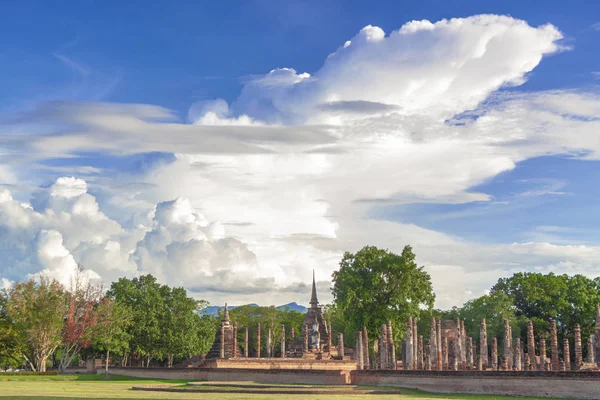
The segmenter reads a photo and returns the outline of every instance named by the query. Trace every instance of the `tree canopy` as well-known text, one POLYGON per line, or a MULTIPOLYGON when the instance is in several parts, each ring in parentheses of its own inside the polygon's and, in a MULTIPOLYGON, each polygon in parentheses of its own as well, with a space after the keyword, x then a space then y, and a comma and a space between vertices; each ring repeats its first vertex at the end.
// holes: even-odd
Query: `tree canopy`
POLYGON ((400 255, 368 245, 354 254, 346 252, 341 260, 339 270, 333 273, 333 293, 335 309, 340 312, 352 331, 360 330, 362 326, 367 326, 370 338, 378 336, 381 325, 391 319, 395 332, 395 336, 402 337, 407 316, 418 316, 420 308, 432 308, 435 298, 429 274, 415 262, 415 255, 409 245, 405 247, 400 255))

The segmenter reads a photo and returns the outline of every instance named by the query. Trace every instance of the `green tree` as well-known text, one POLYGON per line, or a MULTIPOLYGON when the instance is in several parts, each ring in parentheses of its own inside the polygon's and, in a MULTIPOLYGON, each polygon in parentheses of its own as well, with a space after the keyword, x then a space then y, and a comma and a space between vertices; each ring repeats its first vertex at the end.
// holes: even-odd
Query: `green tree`
POLYGON ((8 298, 8 293, 4 290, 0 292, 0 368, 5 369, 18 367, 28 362, 24 356, 27 352, 26 342, 24 341, 24 337, 17 329, 10 316, 7 308, 8 298))
POLYGON ((128 333, 128 329, 133 322, 133 315, 132 310, 128 306, 108 297, 104 297, 99 303, 95 311, 95 323, 90 326, 89 332, 89 336, 96 349, 104 352, 105 356, 105 373, 108 374, 108 369, 111 352, 115 353, 128 347, 131 338, 128 333))
POLYGON ((403 336, 408 316, 418 317, 421 308, 432 308, 435 299, 429 274, 416 264, 415 255, 410 246, 406 246, 400 255, 368 245, 355 254, 346 252, 341 260, 339 270, 333 273, 333 293, 335 308, 342 313, 352 331, 357 331, 366 325, 370 338, 378 337, 381 325, 391 320, 397 342, 403 336))
POLYGON ((113 282, 110 289, 107 293, 109 297, 124 305, 128 306, 132 311, 132 323, 128 329, 128 333, 131 337, 129 351, 142 359, 142 364, 148 367, 153 357, 162 357, 164 353, 162 345, 164 340, 163 329, 164 322, 161 318, 167 314, 166 306, 160 285, 152 275, 144 275, 134 279, 120 278, 117 282, 113 282))
POLYGON ((8 292, 8 297, 6 301, 6 310, 15 330, 24 337, 27 347, 22 356, 30 365, 32 369, 42 372, 46 371, 47 360, 61 343, 61 335, 63 328, 63 321, 66 311, 65 291, 62 285, 56 281, 42 277, 39 281, 31 280, 21 283, 16 283, 8 292))

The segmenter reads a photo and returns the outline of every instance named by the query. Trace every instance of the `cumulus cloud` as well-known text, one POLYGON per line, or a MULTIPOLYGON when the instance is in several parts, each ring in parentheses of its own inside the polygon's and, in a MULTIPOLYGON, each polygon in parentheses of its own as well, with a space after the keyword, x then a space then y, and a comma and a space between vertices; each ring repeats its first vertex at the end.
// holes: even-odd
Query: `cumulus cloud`
MULTIPOLYGON (((38 159, 90 150, 117 153, 164 151, 176 154, 175 159, 144 172, 89 178, 63 177, 35 193, 28 208, 0 190, 0 239, 8 245, 0 251, 7 261, 0 275, 12 280, 44 270, 66 271, 79 262, 106 280, 152 272, 164 282, 187 287, 197 295, 215 302, 306 302, 304 282, 310 282, 312 268, 316 270, 324 302, 329 300, 328 281, 344 251, 356 251, 368 243, 399 252, 405 244, 413 245, 419 261, 431 274, 440 307, 448 307, 484 293, 498 278, 519 270, 564 270, 598 275, 600 248, 541 242, 486 245, 406 223, 383 220, 379 207, 420 202, 453 204, 494 201, 491 195, 472 189, 529 158, 557 154, 597 160, 600 154, 600 98, 595 91, 569 90, 526 93, 500 90, 522 84, 543 58, 561 51, 561 32, 551 24, 535 27, 509 16, 484 15, 433 22, 415 20, 388 34, 376 26, 367 26, 328 56, 319 69, 309 73, 281 67, 247 81, 237 99, 230 104, 220 99, 192 104, 185 123, 178 121, 168 109, 148 105, 52 103, 11 122, 11 126, 43 122, 71 129, 0 139, 0 145, 38 159), (87 192, 92 183, 101 200, 87 192), (120 223, 106 215, 118 215, 120 223)), ((563 192, 561 186, 547 186, 544 193, 563 192)))

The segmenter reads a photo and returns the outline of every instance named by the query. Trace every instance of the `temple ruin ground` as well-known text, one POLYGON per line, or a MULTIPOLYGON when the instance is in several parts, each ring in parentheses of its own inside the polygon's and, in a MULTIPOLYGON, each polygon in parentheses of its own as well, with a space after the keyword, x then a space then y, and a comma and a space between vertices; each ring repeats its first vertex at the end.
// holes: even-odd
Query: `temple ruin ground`
MULTIPOLYGON (((262 399, 269 400, 283 398, 287 400, 299 400, 307 398, 305 394, 288 395, 264 394, 252 394, 228 393, 228 387, 222 387, 223 393, 198 393, 144 392, 131 390, 132 386, 163 385, 186 387, 187 381, 147 380, 135 379, 124 377, 112 376, 107 380, 101 375, 51 376, 0 376, 0 399, 78 399, 90 398, 99 399, 197 399, 201 400, 216 399, 230 400, 239 399, 262 399)), ((413 390, 393 388, 402 391, 403 395, 340 395, 328 394, 310 395, 311 400, 369 399, 373 400, 410 399, 458 399, 505 400, 518 398, 489 395, 441 395, 421 392, 413 390)), ((534 400, 538 398, 519 397, 520 400, 534 400)), ((231 385, 231 390, 237 389, 231 385)), ((386 388, 377 387, 381 390, 386 388)))

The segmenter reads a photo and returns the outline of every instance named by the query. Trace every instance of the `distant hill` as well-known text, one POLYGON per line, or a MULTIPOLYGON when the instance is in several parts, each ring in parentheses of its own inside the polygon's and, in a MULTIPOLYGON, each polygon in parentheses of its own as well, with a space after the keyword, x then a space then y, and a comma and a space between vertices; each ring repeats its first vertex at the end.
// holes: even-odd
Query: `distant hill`
MULTIPOLYGON (((295 302, 290 303, 278 306, 275 308, 282 310, 286 308, 303 313, 306 313, 307 309, 305 306, 300 305, 295 302)), ((201 313, 211 315, 217 315, 219 311, 224 309, 224 306, 211 306, 202 310, 201 313)), ((228 310, 232 310, 240 306, 228 306, 228 310)), ((253 306, 258 307, 258 304, 253 303, 246 306, 253 306)))

